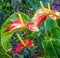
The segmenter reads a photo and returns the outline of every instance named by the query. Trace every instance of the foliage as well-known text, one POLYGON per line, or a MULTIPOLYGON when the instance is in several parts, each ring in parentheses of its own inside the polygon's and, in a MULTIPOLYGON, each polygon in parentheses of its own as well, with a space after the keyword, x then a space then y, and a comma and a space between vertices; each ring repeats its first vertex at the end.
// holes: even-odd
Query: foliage
MULTIPOLYGON (((19 13, 19 12, 16 13, 12 15, 7 19, 2 26, 2 28, 1 28, 1 45, 2 45, 2 47, 3 47, 4 51, 6 51, 8 53, 8 52, 11 52, 11 49, 12 49, 12 45, 10 44, 10 40, 13 37, 11 36, 13 34, 19 30, 21 31, 24 31, 24 33, 23 33, 24 36, 24 33, 27 34, 28 36, 26 36, 26 38, 29 38, 29 39, 34 38, 36 42, 38 42, 38 43, 35 43, 37 47, 40 46, 40 41, 38 42, 38 40, 35 39, 38 39, 40 37, 40 33, 38 32, 29 31, 29 29, 26 28, 18 28, 13 30, 15 30, 7 31, 7 27, 10 22, 13 21, 15 18, 18 18, 18 14, 21 14, 23 19, 24 18, 24 21, 26 21, 26 22, 30 22, 30 21, 32 22, 31 18, 29 18, 29 16, 26 15, 27 15, 21 12, 19 13), (37 44, 39 44, 39 45, 37 46, 37 44), (27 19, 29 19, 27 20, 27 19), (28 31, 28 33, 27 32, 28 31), (33 36, 33 35, 35 35, 33 36), (34 37, 35 36, 35 38, 34 37), (38 35, 39 34, 39 35, 38 35), (29 37, 30 37, 30 38, 29 37), (7 39, 6 39, 7 38, 7 39)), ((33 52, 33 53, 37 52, 37 50, 33 52)), ((30 48, 28 48, 32 52, 30 48)), ((42 48, 41 47, 39 49, 42 48)), ((40 39, 39 39, 40 40, 40 39)), ((32 54, 32 53, 31 54, 32 54)))
MULTIPOLYGON (((60 44, 59 46, 60 42, 60 26, 59 28, 60 25, 59 23, 60 23, 60 20, 58 21, 57 22, 50 18, 49 18, 44 22, 43 27, 41 25, 43 24, 40 25, 39 29, 40 31, 39 32, 35 32, 31 31, 25 27, 23 28, 18 28, 11 31, 6 32, 8 31, 6 29, 8 24, 13 20, 15 20, 13 19, 19 16, 17 14, 19 13, 16 13, 12 15, 11 15, 14 11, 15 13, 18 6, 19 11, 22 11, 20 12, 23 18, 26 19, 27 23, 28 22, 32 21, 30 17, 33 17, 33 13, 34 14, 36 10, 40 8, 39 1, 41 0, 36 1, 38 0, 32 0, 34 1, 30 0, 22 0, 19 2, 15 2, 17 3, 13 4, 14 3, 10 0, 11 1, 7 0, 3 1, 5 0, 1 0, 0 5, 0 17, 1 15, 0 20, 1 18, 0 22, 2 27, 0 32, 1 32, 1 36, 0 49, 0 57, 5 58, 3 57, 9 58, 14 57, 15 58, 16 56, 17 55, 20 57, 18 58, 24 58, 20 55, 24 55, 22 56, 26 55, 23 53, 19 55, 19 54, 16 54, 15 57, 11 55, 11 52, 12 48, 13 48, 11 43, 10 42, 10 41, 14 42, 10 39, 12 38, 11 34, 13 33, 13 35, 19 30, 21 30, 22 33, 21 36, 24 37, 26 36, 26 38, 34 40, 35 47, 33 48, 35 49, 28 48, 27 51, 28 49, 30 54, 29 55, 27 54, 29 57, 31 54, 31 57, 36 56, 34 55, 38 56, 38 54, 42 49, 43 51, 42 50, 43 53, 42 58, 59 58, 60 56, 60 44), (25 15, 28 14, 30 16, 25 15), (8 19, 6 18, 9 17, 8 19), (57 25, 58 24, 59 24, 59 26, 57 25), (12 4, 10 3, 12 2, 12 4), (22 13, 23 11, 24 13, 22 13), (24 14, 25 12, 26 14, 24 14), (3 26, 2 24, 3 22, 3 26)), ((42 1, 44 4, 46 8, 47 6, 46 7, 47 2, 52 2, 52 0, 47 0, 49 1, 43 0, 42 1)), ((12 37, 15 38, 15 37, 16 36, 12 37)))
POLYGON ((50 18, 48 18, 45 22, 45 28, 47 33, 47 37, 43 40, 42 45, 45 52, 45 58, 59 58, 60 56, 60 52, 59 54, 60 50, 59 52, 60 48, 59 45, 60 47, 59 42, 60 44, 60 28, 57 24, 56 21, 50 18))
POLYGON ((1 44, 3 48, 7 52, 11 51, 12 47, 11 44, 9 43, 10 42, 11 36, 13 34, 19 30, 26 29, 26 28, 17 28, 16 30, 12 30, 7 32, 6 31, 7 30, 7 27, 9 23, 16 18, 18 18, 18 14, 21 14, 22 15, 22 18, 26 19, 25 21, 30 22, 32 20, 25 14, 21 12, 21 13, 16 13, 12 15, 6 21, 6 22, 4 22, 4 24, 2 25, 2 28, 1 28, 1 44), (27 19, 28 19, 28 20, 27 19), (7 39, 6 39, 7 38, 7 39))
POLYGON ((12 58, 12 55, 9 51, 8 53, 4 50, 2 46, 0 44, 0 57, 3 58, 12 58), (10 55, 11 55, 11 56, 10 57, 10 55))
POLYGON ((57 23, 54 19, 51 19, 51 18, 47 18, 46 21, 44 23, 43 27, 40 25, 40 29, 41 31, 38 32, 31 31, 26 28, 16 28, 17 29, 11 30, 11 31, 6 31, 7 27, 9 23, 16 18, 18 18, 18 14, 21 14, 23 19, 24 18, 25 20, 23 21, 30 22, 31 20, 27 15, 21 12, 20 13, 18 12, 12 15, 7 19, 6 22, 2 25, 2 28, 1 28, 1 36, 3 37, 1 38, 1 44, 4 50, 8 53, 8 52, 11 52, 11 49, 12 49, 12 45, 10 44, 11 34, 13 34, 19 30, 24 32, 22 33, 24 36, 21 35, 22 37, 25 37, 34 40, 35 48, 33 50, 31 50, 31 48, 28 48, 28 50, 30 50, 30 52, 31 54, 35 54, 36 52, 39 52, 39 50, 42 50, 42 47, 44 51, 42 51, 44 54, 42 56, 46 58, 59 58, 60 57, 60 45, 59 45, 60 44, 60 28, 59 25, 57 23), (42 30, 44 30, 44 32, 42 32, 42 30), (27 31, 28 31, 28 34, 27 31), (27 19, 29 19, 27 20, 27 19), (43 28, 41 29, 41 28, 43 28), (44 29, 44 28, 46 28, 44 29), (8 38, 6 39, 6 38, 8 38), (32 51, 34 51, 32 52, 32 51), (41 40, 42 39, 42 40, 41 40))

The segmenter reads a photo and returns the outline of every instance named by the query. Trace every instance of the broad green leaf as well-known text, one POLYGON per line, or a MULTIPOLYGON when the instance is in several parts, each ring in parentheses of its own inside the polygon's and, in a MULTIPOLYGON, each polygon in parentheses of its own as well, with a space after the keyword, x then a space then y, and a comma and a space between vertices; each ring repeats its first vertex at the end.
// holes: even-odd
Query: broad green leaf
MULTIPOLYGON (((44 51, 45 55, 45 58, 59 58, 60 54, 60 30, 59 26, 58 26, 56 21, 54 19, 48 18, 47 18, 44 24, 45 24, 45 31, 46 31, 48 35, 46 35, 50 37, 48 39, 44 39, 42 43, 43 48, 45 52, 44 51)), ((46 36, 46 38, 47 38, 47 37, 46 36)))
POLYGON ((58 26, 55 20, 50 18, 47 18, 44 24, 45 24, 45 27, 47 31, 51 32, 55 30, 57 27, 58 29, 58 26))
POLYGON ((42 45, 44 49, 45 53, 45 57, 48 58, 59 58, 60 54, 60 39, 55 38, 51 38, 48 40, 43 40, 42 45))
POLYGON ((45 28, 48 34, 52 36, 50 37, 60 38, 60 29, 57 24, 57 23, 54 19, 48 18, 47 18, 44 24, 45 24, 45 28))
POLYGON ((56 29, 54 29, 51 34, 52 37, 55 38, 60 38, 60 29, 58 28, 56 29))
POLYGON ((56 52, 59 58, 60 54, 60 48, 55 47, 56 52))
POLYGON ((52 41, 53 45, 58 48, 60 48, 60 39, 56 38, 53 38, 52 41))
POLYGON ((44 40, 42 43, 45 53, 45 58, 58 58, 57 54, 54 47, 52 42, 49 40, 44 40))

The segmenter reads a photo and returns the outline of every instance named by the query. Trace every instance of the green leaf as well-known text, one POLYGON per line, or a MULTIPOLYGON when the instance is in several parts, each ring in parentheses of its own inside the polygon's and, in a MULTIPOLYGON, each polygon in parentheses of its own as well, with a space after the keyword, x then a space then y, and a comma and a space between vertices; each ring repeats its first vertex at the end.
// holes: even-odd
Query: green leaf
POLYGON ((45 28, 49 36, 50 35, 51 37, 60 38, 60 30, 59 26, 58 26, 56 21, 54 19, 48 18, 47 18, 44 24, 45 24, 45 28))
POLYGON ((44 40, 42 43, 45 53, 45 58, 58 58, 58 56, 55 49, 53 44, 52 41, 53 40, 44 40))
MULTIPOLYGON (((44 24, 45 24, 45 31, 46 31, 48 35, 46 35, 50 37, 48 39, 44 39, 42 43, 43 48, 45 52, 44 51, 45 57, 46 58, 59 58, 60 54, 60 29, 57 24, 57 23, 54 19, 48 18, 47 19, 44 24)), ((46 38, 47 38, 47 37, 46 36, 46 38)))
POLYGON ((5 51, 11 51, 12 47, 11 48, 10 39, 11 39, 10 36, 11 38, 10 34, 6 34, 1 36, 2 37, 1 40, 1 44, 5 51))
POLYGON ((54 38, 52 40, 53 45, 58 48, 60 48, 60 39, 54 38))
POLYGON ((4 50, 2 46, 0 44, 0 57, 3 58, 12 58, 13 57, 11 53, 12 52, 8 52, 8 53, 4 50))
POLYGON ((50 18, 47 18, 45 22, 45 27, 47 31, 51 32, 57 28, 58 28, 58 26, 55 20, 50 18))

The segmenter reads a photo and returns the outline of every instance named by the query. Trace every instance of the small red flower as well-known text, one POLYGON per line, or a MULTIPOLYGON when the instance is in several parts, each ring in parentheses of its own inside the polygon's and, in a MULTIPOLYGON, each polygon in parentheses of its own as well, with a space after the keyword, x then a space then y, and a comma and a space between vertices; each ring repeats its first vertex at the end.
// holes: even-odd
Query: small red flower
POLYGON ((24 40, 24 41, 27 47, 34 47, 34 45, 31 40, 27 39, 24 40))
MULTIPOLYGON (((18 54, 22 52, 24 48, 24 47, 20 42, 12 51, 13 54, 18 53, 18 54)), ((34 47, 34 45, 31 40, 27 39, 24 39, 24 41, 27 47, 34 47)))
POLYGON ((18 53, 18 54, 22 52, 24 48, 22 44, 20 42, 12 51, 13 55, 14 53, 18 53))

